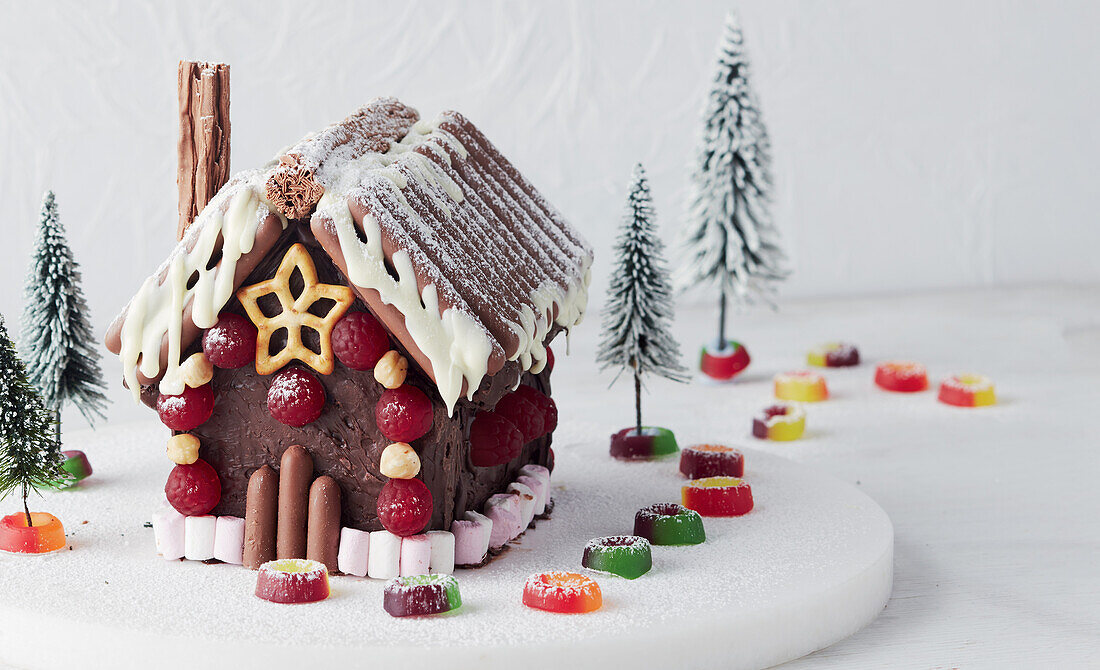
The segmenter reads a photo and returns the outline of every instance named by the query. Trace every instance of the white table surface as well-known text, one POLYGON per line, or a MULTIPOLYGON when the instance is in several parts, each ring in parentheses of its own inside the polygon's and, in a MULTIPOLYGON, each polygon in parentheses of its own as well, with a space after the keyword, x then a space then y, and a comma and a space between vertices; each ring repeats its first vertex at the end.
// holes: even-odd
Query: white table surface
MULTIPOLYGON (((865 668, 1100 667, 1100 442, 1094 421, 1100 421, 1100 286, 941 293, 895 298, 783 303, 778 314, 758 308, 732 318, 730 334, 746 343, 755 361, 738 384, 711 389, 729 409, 726 417, 700 416, 699 407, 714 407, 713 399, 699 400, 705 389, 654 382, 645 401, 647 421, 676 428, 682 444, 720 437, 717 426, 728 425, 729 438, 790 457, 858 485, 887 511, 895 526, 895 586, 890 604, 875 622, 854 636, 783 668, 865 668), (867 363, 859 368, 826 372, 836 399, 809 407, 809 438, 795 443, 762 443, 747 436, 749 414, 770 400, 770 377, 777 371, 802 367, 804 352, 811 344, 836 338, 858 343, 867 363), (927 364, 934 385, 945 375, 973 370, 993 377, 1002 402, 997 407, 967 410, 937 404, 933 391, 906 397, 872 388, 873 361, 904 357, 927 364)), ((597 398, 607 415, 626 423, 631 415, 629 380, 620 380, 612 395, 590 381, 598 318, 595 313, 573 336, 573 357, 558 356, 554 391, 563 417, 590 415, 597 398)), ((681 308, 674 327, 690 359, 703 335, 712 333, 712 312, 699 308, 681 308)))

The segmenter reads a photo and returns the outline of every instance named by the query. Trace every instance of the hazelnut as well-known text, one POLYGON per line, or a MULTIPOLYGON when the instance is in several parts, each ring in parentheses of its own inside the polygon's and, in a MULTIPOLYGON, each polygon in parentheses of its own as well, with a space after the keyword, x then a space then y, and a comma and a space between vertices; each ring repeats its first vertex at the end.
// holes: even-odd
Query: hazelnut
POLYGON ((180 366, 180 373, 182 381, 190 388, 198 388, 210 382, 213 376, 213 365, 207 358, 203 352, 197 352, 186 359, 180 366))
POLYGON ((376 364, 374 370, 375 379, 387 389, 396 389, 404 383, 407 375, 408 363, 407 359, 394 350, 389 350, 376 364))
POLYGON ((167 454, 170 460, 175 463, 181 465, 189 465, 195 463, 198 459, 198 455, 200 444, 200 440, 193 435, 183 433, 175 435, 170 438, 167 443, 167 454))
POLYGON ((384 449, 380 458, 380 473, 392 479, 410 479, 415 477, 419 472, 421 464, 419 457, 415 451, 409 444, 402 442, 396 442, 391 444, 384 449))

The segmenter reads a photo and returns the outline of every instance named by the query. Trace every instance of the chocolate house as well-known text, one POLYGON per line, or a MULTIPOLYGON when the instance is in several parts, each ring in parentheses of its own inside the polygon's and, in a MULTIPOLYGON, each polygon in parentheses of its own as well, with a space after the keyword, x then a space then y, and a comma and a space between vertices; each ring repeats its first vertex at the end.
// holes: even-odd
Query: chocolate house
MULTIPOLYGON (((377 99, 343 120, 294 144, 264 168, 236 173, 202 208, 181 197, 180 241, 170 257, 145 283, 109 329, 106 346, 121 359, 127 386, 174 430, 169 453, 178 464, 209 463, 221 487, 214 507, 194 512, 245 517, 250 477, 265 466, 278 471, 287 448, 299 444, 312 460, 313 476, 330 477, 338 486, 340 526, 369 532, 386 528, 401 536, 425 529, 421 519, 408 519, 425 500, 413 490, 411 508, 403 510, 402 490, 382 494, 390 479, 421 480, 430 494, 428 529, 446 529, 508 486, 526 464, 548 465, 556 409, 550 397, 551 341, 583 320, 593 254, 585 241, 468 119, 446 111, 430 122, 396 99, 377 99)), ((195 163, 220 168, 228 162, 195 145, 228 146, 228 122, 198 129, 198 139, 180 143, 195 163)), ((200 193, 202 179, 181 174, 181 192, 200 193)), ((197 87, 210 77, 205 70, 193 80, 197 87)))

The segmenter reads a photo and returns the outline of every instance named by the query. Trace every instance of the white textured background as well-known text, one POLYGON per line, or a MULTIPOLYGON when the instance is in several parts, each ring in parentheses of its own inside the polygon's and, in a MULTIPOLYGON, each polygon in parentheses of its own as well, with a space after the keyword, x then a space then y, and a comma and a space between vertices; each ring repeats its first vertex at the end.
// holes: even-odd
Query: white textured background
POLYGON ((1029 283, 1100 281, 1097 180, 1100 54, 1094 43, 1100 3, 995 1, 817 2, 326 2, 323 9, 300 2, 3 2, 0 7, 0 225, 7 234, 0 255, 0 313, 16 317, 42 190, 54 187, 79 262, 97 328, 101 330, 172 247, 175 227, 175 65, 180 57, 232 63, 233 168, 254 167, 305 133, 340 118, 370 97, 393 93, 430 115, 448 106, 466 113, 587 235, 599 253, 594 299, 602 302, 610 250, 631 165, 641 159, 651 172, 656 203, 668 237, 678 220, 702 102, 724 13, 731 5, 741 13, 759 91, 774 141, 778 189, 776 212, 797 269, 784 295, 806 297, 1029 283))

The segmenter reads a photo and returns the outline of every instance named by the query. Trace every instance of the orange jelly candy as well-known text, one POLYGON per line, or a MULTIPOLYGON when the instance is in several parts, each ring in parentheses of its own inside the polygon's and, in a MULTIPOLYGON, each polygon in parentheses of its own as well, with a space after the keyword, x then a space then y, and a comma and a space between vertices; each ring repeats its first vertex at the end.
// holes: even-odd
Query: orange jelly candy
POLYGON ((553 571, 536 574, 529 577, 525 583, 522 600, 523 604, 529 607, 557 613, 585 613, 597 610, 602 606, 602 595, 598 583, 589 577, 577 573, 553 571))
POLYGON ((17 553, 46 553, 66 548, 67 542, 62 523, 53 514, 33 512, 31 516, 32 525, 28 527, 25 513, 17 513, 0 518, 0 550, 17 553))

